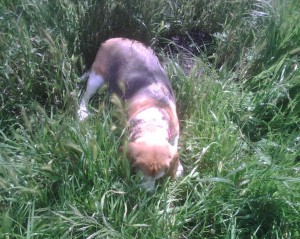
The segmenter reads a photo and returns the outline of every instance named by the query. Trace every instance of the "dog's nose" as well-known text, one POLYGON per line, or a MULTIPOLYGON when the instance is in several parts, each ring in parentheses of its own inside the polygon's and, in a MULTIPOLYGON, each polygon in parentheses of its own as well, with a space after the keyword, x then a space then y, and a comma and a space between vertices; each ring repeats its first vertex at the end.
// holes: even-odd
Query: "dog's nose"
POLYGON ((143 182, 139 185, 143 188, 150 192, 152 192, 155 188, 155 179, 154 179, 151 177, 144 177, 143 180, 143 182))

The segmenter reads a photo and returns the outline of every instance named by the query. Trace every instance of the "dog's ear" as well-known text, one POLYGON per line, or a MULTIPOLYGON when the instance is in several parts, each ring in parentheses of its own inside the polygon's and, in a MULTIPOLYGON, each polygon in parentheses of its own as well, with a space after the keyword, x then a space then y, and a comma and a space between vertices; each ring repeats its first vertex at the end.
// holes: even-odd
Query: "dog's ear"
POLYGON ((128 145, 126 153, 128 158, 131 160, 135 160, 138 153, 139 149, 142 149, 143 147, 143 145, 141 145, 138 143, 134 142, 130 142, 128 145))
POLYGON ((130 143, 119 147, 119 152, 122 153, 127 156, 127 157, 130 161, 134 160, 137 155, 138 149, 143 147, 138 143, 134 142, 130 142, 130 143))
POLYGON ((179 153, 176 151, 173 157, 171 162, 170 167, 168 174, 170 176, 173 178, 177 177, 176 176, 176 174, 179 164, 179 153))
POLYGON ((128 153, 128 148, 130 143, 129 142, 125 140, 125 142, 124 140, 121 146, 119 146, 118 151, 120 154, 127 155, 128 153))
POLYGON ((125 154, 127 151, 126 147, 123 145, 118 148, 118 152, 121 153, 125 154))

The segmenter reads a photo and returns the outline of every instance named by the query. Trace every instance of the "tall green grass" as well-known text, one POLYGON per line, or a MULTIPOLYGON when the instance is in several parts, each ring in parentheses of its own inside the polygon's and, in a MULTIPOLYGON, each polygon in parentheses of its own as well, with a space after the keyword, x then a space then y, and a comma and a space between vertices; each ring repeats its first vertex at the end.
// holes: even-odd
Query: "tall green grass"
POLYGON ((0 2, 0 87, 1 91, 0 110, 0 238, 299 238, 299 215, 300 207, 299 174, 300 144, 299 131, 299 45, 299 4, 297 0, 279 1, 195 1, 91 1, 1 1, 0 2), (185 176, 177 180, 161 179, 154 193, 145 192, 138 187, 140 178, 132 174, 127 159, 118 149, 126 140, 125 124, 118 105, 102 90, 92 103, 92 116, 85 122, 77 122, 76 113, 82 86, 79 82, 79 75, 89 67, 100 42, 112 36, 121 36, 135 38, 151 44, 159 55, 167 71, 176 94, 181 127, 180 156, 185 168, 185 176), (197 31, 211 34, 213 39, 209 50, 200 45, 202 41, 194 37, 185 47, 195 47, 202 53, 194 56, 189 48, 179 52, 162 51, 161 46, 176 44, 165 39, 184 35, 190 37, 197 31))

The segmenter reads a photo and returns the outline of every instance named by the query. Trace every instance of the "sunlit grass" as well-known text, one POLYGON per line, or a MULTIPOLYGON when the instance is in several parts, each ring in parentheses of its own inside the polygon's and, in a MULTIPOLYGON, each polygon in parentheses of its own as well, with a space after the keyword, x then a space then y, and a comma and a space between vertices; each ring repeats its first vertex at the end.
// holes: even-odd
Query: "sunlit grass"
POLYGON ((1 90, 0 105, 0 238, 295 238, 299 237, 300 190, 299 80, 299 4, 296 0, 272 1, 142 1, 133 0, 124 2, 110 1, 0 1, 0 86, 1 90), (84 122, 78 122, 75 114, 83 85, 78 81, 81 73, 90 66, 100 42, 111 36, 124 36, 142 40, 153 45, 167 71, 176 94, 181 128, 181 136, 179 144, 180 156, 185 168, 185 177, 174 181, 166 179, 160 180, 154 193, 148 193, 139 188, 139 178, 132 174, 126 156, 117 149, 126 142, 126 130, 120 108, 102 90, 92 103, 92 116, 84 122), (166 42, 166 38, 197 30, 210 33, 214 36, 209 52, 202 46, 195 46, 202 54, 195 56, 185 51, 173 53, 160 48, 160 42, 166 42))

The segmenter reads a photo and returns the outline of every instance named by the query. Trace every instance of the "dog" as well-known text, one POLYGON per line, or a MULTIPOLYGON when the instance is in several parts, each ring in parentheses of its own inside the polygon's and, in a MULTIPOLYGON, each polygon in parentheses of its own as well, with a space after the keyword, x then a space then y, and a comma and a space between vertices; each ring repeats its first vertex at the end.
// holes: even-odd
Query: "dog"
POLYGON ((78 115, 80 120, 84 120, 88 115, 88 111, 87 106, 90 99, 98 90, 103 84, 107 83, 110 90, 125 101, 129 130, 129 140, 127 148, 127 155, 130 160, 133 167, 144 176, 142 186, 148 190, 153 190, 157 179, 167 175, 173 178, 183 175, 183 168, 179 160, 178 152, 179 126, 179 122, 176 111, 176 106, 174 94, 170 82, 157 57, 154 53, 151 48, 138 41, 122 38, 112 38, 101 44, 91 68, 87 84, 86 90, 81 100, 78 115))

